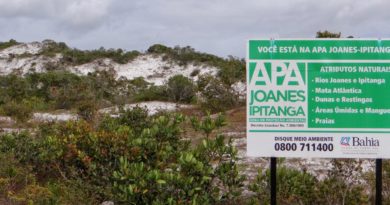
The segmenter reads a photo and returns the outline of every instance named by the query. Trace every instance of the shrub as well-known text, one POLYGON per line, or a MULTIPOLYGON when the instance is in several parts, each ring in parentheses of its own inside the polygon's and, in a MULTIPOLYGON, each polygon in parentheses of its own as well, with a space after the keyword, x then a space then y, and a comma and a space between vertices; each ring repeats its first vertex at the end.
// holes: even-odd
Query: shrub
POLYGON ((91 100, 85 100, 83 101, 78 103, 77 114, 83 119, 88 122, 92 122, 95 120, 98 110, 98 106, 95 101, 91 100))
POLYGON ((63 42, 60 42, 58 43, 51 40, 45 40, 44 43, 45 47, 40 51, 40 54, 46 56, 50 57, 54 57, 57 54, 61 53, 65 51, 70 48, 63 42))
POLYGON ((0 50, 5 49, 11 47, 15 45, 16 45, 20 44, 16 41, 17 40, 11 39, 7 42, 0 42, 0 50))
POLYGON ((13 74, 8 75, 0 77, 0 90, 2 90, 2 93, 5 98, 9 98, 9 100, 20 101, 21 101, 29 96, 30 92, 31 91, 27 80, 13 74))
POLYGON ((36 184, 29 184, 17 194, 10 194, 9 197, 12 202, 19 204, 19 203, 26 204, 54 204, 56 203, 51 192, 45 187, 40 186, 36 184))
POLYGON ((149 53, 153 53, 158 54, 169 53, 173 50, 172 49, 166 46, 160 44, 156 44, 151 46, 147 49, 148 54, 149 53))
POLYGON ((69 48, 66 44, 62 42, 58 43, 53 41, 47 40, 44 49, 41 50, 40 54, 46 56, 53 57, 57 54, 62 54, 61 62, 67 64, 78 65, 92 62, 92 61, 103 58, 109 58, 118 63, 124 64, 135 58, 141 54, 137 51, 130 51, 126 52, 121 49, 106 49, 102 47, 96 50, 87 51, 76 49, 69 48))
POLYGON ((3 111, 6 115, 11 117, 15 120, 20 123, 24 123, 31 118, 33 114, 31 105, 25 102, 19 103, 14 102, 16 101, 11 101, 3 106, 3 111))
POLYGON ((222 82, 227 85, 230 86, 236 82, 243 81, 245 81, 246 70, 245 61, 244 59, 240 59, 230 56, 229 58, 219 65, 220 70, 219 71, 218 75, 221 79, 222 82))
POLYGON ((202 99, 201 100, 201 106, 204 110, 208 110, 212 112, 217 112, 224 111, 228 109, 232 108, 238 105, 239 100, 238 96, 234 93, 230 87, 224 84, 219 80, 211 76, 201 76, 198 82, 198 88, 201 92, 202 99))
POLYGON ((100 71, 92 73, 86 76, 78 76, 72 73, 64 71, 51 71, 43 73, 29 73, 24 77, 14 75, 0 76, 0 106, 4 105, 11 101, 25 101, 32 106, 33 111, 44 111, 56 109, 78 109, 80 102, 87 101, 93 101, 95 105, 100 105, 109 106, 120 103, 124 104, 126 100, 133 99, 137 92, 147 89, 152 92, 146 92, 145 98, 159 99, 167 97, 162 86, 157 90, 149 89, 147 82, 142 82, 142 80, 137 80, 131 82, 126 79, 115 79, 116 72, 108 71, 100 71), (138 83, 142 87, 138 88, 133 87, 131 83, 138 83), (154 90, 158 93, 153 93, 154 90))
POLYGON ((332 176, 328 176, 327 178, 319 182, 317 186, 318 192, 318 200, 317 204, 349 204, 353 205, 358 204, 369 204, 369 197, 366 191, 364 186, 360 184, 350 184, 350 182, 345 181, 342 177, 332 176))
POLYGON ((147 82, 144 78, 145 77, 138 77, 136 78, 135 78, 129 81, 130 84, 136 88, 133 90, 138 91, 140 89, 145 89, 151 84, 147 82))
POLYGON ((207 117, 206 115, 203 119, 199 119, 195 117, 192 117, 191 119, 191 123, 193 128, 198 131, 202 131, 205 135, 208 140, 213 131, 226 125, 225 116, 220 114, 214 119, 212 119, 210 113, 207 113, 207 117))
POLYGON ((340 32, 338 33, 334 33, 327 30, 323 31, 318 31, 316 34, 316 38, 339 38, 341 37, 341 33, 340 32))
POLYGON ((23 100, 24 104, 28 107, 32 107, 30 108, 34 111, 44 111, 50 109, 51 104, 50 106, 49 104, 45 102, 43 98, 40 98, 38 97, 33 96, 29 98, 23 100))
POLYGON ((362 168, 362 160, 348 159, 331 159, 332 169, 328 173, 325 179, 318 184, 319 194, 319 204, 327 203, 336 204, 368 204, 369 198, 365 189, 364 185, 360 184, 359 180, 363 179, 362 168))
MULTIPOLYGON (((283 166, 277 169, 277 198, 278 204, 316 204, 316 196, 317 192, 316 187, 317 179, 312 175, 308 173, 302 172, 298 170, 292 169, 283 166)), ((256 198, 261 202, 265 202, 270 201, 270 170, 264 171, 260 169, 254 183, 249 186, 249 189, 257 194, 256 198)))
POLYGON ((192 77, 193 77, 197 76, 200 72, 200 70, 198 69, 196 69, 192 71, 190 75, 192 77))
POLYGON ((88 51, 84 51, 76 49, 68 49, 63 52, 63 61, 66 63, 70 63, 74 65, 78 65, 88 63, 98 59, 105 58, 109 58, 113 60, 113 61, 121 64, 125 64, 134 59, 141 54, 137 51, 124 52, 122 49, 109 49, 107 50, 103 48, 101 48, 97 50, 88 51))
POLYGON ((176 75, 168 79, 167 86, 167 93, 171 101, 178 102, 190 103, 194 99, 195 95, 195 90, 196 92, 195 86, 192 81, 188 78, 182 75, 176 75))
MULTIPOLYGON (((360 172, 358 171, 359 163, 353 160, 342 160, 336 159, 332 161, 333 166, 324 179, 319 180, 313 175, 307 172, 283 166, 278 167, 277 172, 277 200, 278 204, 369 204, 369 199, 367 193, 358 180, 350 180, 355 177, 358 177, 360 172)), ((270 200, 270 170, 260 170, 254 182, 249 185, 249 189, 255 193, 256 193, 256 197, 251 200, 256 204, 267 204, 270 200)))
MULTIPOLYGON (((20 158, 13 155, 11 150, 18 147, 14 143, 12 147, 5 148, 4 145, 0 153, 0 161, 2 162, 0 166, 0 202, 7 204, 97 204, 97 202, 93 200, 93 197, 86 195, 85 191, 76 186, 77 182, 73 181, 64 182, 63 180, 59 179, 49 182, 44 182, 47 180, 47 176, 37 176, 32 168, 33 167, 20 162, 20 158), (45 180, 41 181, 43 177, 45 180)), ((15 139, 10 136, 5 136, 9 142, 15 139)), ((26 145, 26 141, 20 147, 26 145)), ((14 142, 24 142, 19 140, 14 142)), ((30 141, 32 139, 26 139, 30 141)))
MULTIPOLYGON (((107 118, 99 128, 95 129, 89 124, 83 121, 72 121, 60 124, 56 123, 51 123, 41 127, 34 135, 26 133, 10 134, 0 137, 0 156, 7 155, 13 156, 16 164, 11 166, 31 167, 31 174, 34 181, 19 186, 12 196, 23 202, 52 203, 64 203, 78 199, 69 189, 81 190, 80 194, 95 202, 100 202, 108 199, 122 204, 177 204, 181 203, 208 204, 224 203, 238 201, 242 188, 243 177, 238 175, 237 152, 230 141, 226 144, 224 137, 219 135, 214 139, 205 139, 193 149, 186 140, 181 139, 181 125, 185 119, 182 115, 163 115, 151 118, 146 115, 139 107, 117 119, 107 118), (60 190, 66 191, 61 198, 58 194, 60 190)), ((0 175, 2 169, 9 165, 1 163, 0 168, 0 175)), ((10 190, 9 186, 2 186, 6 193, 10 190)), ((214 123, 213 120, 204 123, 214 123)))
POLYGON ((99 130, 103 130, 109 132, 113 132, 116 130, 120 129, 121 127, 126 126, 131 127, 131 131, 135 134, 137 135, 141 134, 144 128, 146 127, 150 127, 151 125, 152 118, 148 115, 148 110, 145 108, 137 106, 130 109, 125 109, 121 107, 119 107, 119 111, 120 115, 118 117, 114 118, 105 115, 99 124, 99 130))
POLYGON ((135 101, 139 102, 142 101, 150 101, 159 100, 164 101, 168 100, 168 99, 165 86, 156 86, 152 85, 144 89, 140 89, 135 95, 135 101))
MULTIPOLYGON (((186 66, 190 63, 198 64, 202 64, 219 68, 219 77, 221 77, 222 81, 228 85, 230 85, 236 82, 241 80, 245 80, 245 60, 236 58, 231 56, 230 55, 228 59, 224 59, 210 54, 198 52, 194 49, 189 46, 182 47, 178 46, 172 48, 159 44, 155 44, 147 50, 148 53, 157 54, 163 54, 163 60, 171 60, 177 63, 182 66, 186 66)), ((198 74, 196 70, 190 76, 195 76, 198 74)))

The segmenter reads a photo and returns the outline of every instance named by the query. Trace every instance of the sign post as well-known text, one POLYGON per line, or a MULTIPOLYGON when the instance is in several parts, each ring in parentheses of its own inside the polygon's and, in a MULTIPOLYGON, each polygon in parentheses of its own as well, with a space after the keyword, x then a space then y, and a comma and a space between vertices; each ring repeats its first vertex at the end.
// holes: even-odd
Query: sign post
POLYGON ((382 205, 382 159, 376 159, 376 191, 375 204, 378 205, 382 205))
POLYGON ((277 159, 275 157, 271 157, 270 160, 270 187, 271 203, 269 204, 274 205, 276 205, 276 201, 277 197, 276 198, 277 193, 276 189, 277 183, 276 184, 277 170, 277 159))
MULTIPOLYGON (((390 39, 286 39, 264 40, 249 40, 247 54, 247 156, 262 157, 343 158, 368 158, 375 159, 390 158, 390 150, 385 148, 390 147, 390 39)), ((377 159, 377 191, 382 187, 378 185, 382 177, 379 172, 381 161, 377 159)), ((380 200, 380 192, 377 193, 377 200, 380 200)))

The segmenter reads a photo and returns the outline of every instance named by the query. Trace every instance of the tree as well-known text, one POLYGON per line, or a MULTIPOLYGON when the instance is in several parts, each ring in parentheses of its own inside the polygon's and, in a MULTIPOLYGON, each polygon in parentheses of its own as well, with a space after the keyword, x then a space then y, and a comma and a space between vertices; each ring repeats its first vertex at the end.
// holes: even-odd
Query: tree
POLYGON ((170 99, 176 102, 180 102, 189 103, 192 101, 195 96, 195 86, 191 79, 188 78, 182 75, 176 75, 170 78, 169 79, 167 85, 167 92, 170 99))
POLYGON ((238 103, 238 96, 234 93, 230 87, 222 82, 218 79, 212 76, 206 76, 200 76, 198 82, 198 88, 201 92, 202 100, 201 105, 204 110, 214 112, 226 111, 228 109, 235 107, 238 103))
POLYGON ((150 46, 147 51, 149 53, 156 53, 158 54, 171 52, 172 49, 164 45, 160 44, 155 44, 151 46, 150 46))
POLYGON ((341 32, 337 33, 334 33, 327 30, 323 31, 318 31, 316 35, 316 38, 340 38, 341 36, 341 32))

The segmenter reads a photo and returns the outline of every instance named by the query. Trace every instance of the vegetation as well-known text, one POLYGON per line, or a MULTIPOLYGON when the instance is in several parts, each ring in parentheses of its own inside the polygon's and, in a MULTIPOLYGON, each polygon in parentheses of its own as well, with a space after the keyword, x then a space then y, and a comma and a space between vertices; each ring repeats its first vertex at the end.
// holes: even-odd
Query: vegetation
MULTIPOLYGON (((239 158, 232 140, 220 134, 219 129, 223 128, 227 123, 223 115, 210 116, 210 113, 224 111, 241 105, 237 95, 232 90, 230 86, 237 82, 245 80, 245 60, 232 57, 225 59, 196 51, 190 47, 176 47, 172 48, 161 45, 151 46, 147 52, 151 54, 161 54, 166 61, 173 61, 184 66, 191 64, 203 64, 220 68, 217 76, 201 75, 199 70, 195 70, 190 77, 197 76, 199 80, 195 82, 182 75, 172 76, 164 85, 158 86, 148 83, 144 78, 128 79, 117 79, 114 72, 109 70, 92 73, 86 76, 80 76, 61 70, 62 64, 77 65, 108 57, 118 63, 126 63, 138 56, 139 52, 126 52, 122 50, 107 50, 103 48, 91 51, 83 51, 69 48, 66 44, 47 41, 46 46, 40 55, 51 56, 61 53, 63 57, 60 63, 47 65, 50 71, 45 73, 29 73, 23 77, 16 75, 0 76, 0 115, 12 116, 19 124, 27 122, 35 111, 50 111, 61 109, 71 110, 78 114, 80 120, 59 123, 53 122, 40 124, 32 131, 0 135, 0 204, 99 204, 104 201, 112 201, 116 204, 269 204, 269 170, 260 169, 254 180, 245 178, 243 165, 238 164, 239 158), (120 106, 126 103, 156 100, 184 103, 197 103, 207 114, 202 117, 186 117, 180 114, 168 114, 160 113, 154 116, 149 116, 147 110, 138 107, 125 111, 120 106), (97 117, 98 108, 119 105, 121 114, 115 118, 108 116, 97 117)), ((331 160, 332 168, 322 178, 308 171, 286 167, 281 162, 277 172, 278 188, 278 204, 366 204, 373 203, 373 172, 363 173, 361 160, 331 160)), ((390 163, 384 161, 384 202, 389 203, 390 195, 386 187, 390 187, 390 163)), ((323 32, 319 31, 316 37, 341 37, 340 33, 323 32)), ((0 43, 0 50, 15 45, 16 41, 0 43)))
POLYGON ((151 85, 151 86, 143 88, 144 89, 139 89, 139 91, 135 96, 135 101, 168 101, 167 92, 165 91, 167 91, 165 86, 159 86, 151 85))
MULTIPOLYGON (((383 170, 382 174, 383 174, 382 178, 383 182, 383 190, 382 192, 383 204, 390 204, 390 162, 389 160, 383 160, 383 170)), ((367 175, 367 179, 366 180, 372 183, 369 185, 373 188, 370 191, 373 193, 375 193, 375 174, 376 173, 372 172, 367 175)), ((371 196, 371 200, 373 204, 375 199, 376 198, 372 197, 371 196)))
POLYGON ((47 111, 59 109, 76 109, 82 114, 86 114, 85 111, 89 110, 88 112, 95 110, 101 105, 119 104, 123 100, 121 97, 125 98, 131 94, 127 92, 127 80, 116 80, 114 76, 108 72, 103 71, 92 74, 88 76, 78 76, 69 72, 57 71, 52 71, 44 73, 34 73, 28 74, 24 77, 20 77, 15 75, 0 76, 0 109, 4 114, 15 117, 19 120, 24 121, 20 117, 24 116, 23 118, 29 117, 29 112, 38 111, 47 111))
POLYGON ((121 64, 125 64, 134 59, 141 53, 137 51, 130 51, 126 52, 121 49, 106 49, 102 47, 100 49, 88 51, 86 50, 72 49, 68 47, 65 43, 61 42, 58 43, 53 41, 47 41, 45 48, 39 54, 52 57, 58 54, 62 54, 62 63, 65 63, 74 65, 78 65, 88 63, 98 59, 107 58, 111 59, 116 62, 121 64))
MULTIPOLYGON (((182 66, 186 66, 191 63, 198 64, 204 64, 209 66, 213 66, 219 69, 219 76, 225 84, 229 85, 229 86, 235 82, 245 80, 245 60, 230 56, 226 59, 221 58, 210 54, 198 52, 194 49, 188 46, 184 47, 177 46, 173 48, 168 47, 160 44, 156 44, 148 48, 147 53, 152 54, 159 54, 164 55, 163 59, 176 62, 182 66)), ((104 47, 94 50, 81 50, 69 47, 63 42, 57 42, 50 40, 44 40, 44 47, 38 55, 53 57, 60 53, 62 57, 59 63, 49 64, 46 66, 48 70, 55 70, 67 65, 79 65, 92 62, 99 59, 108 58, 119 64, 125 64, 133 60, 141 54, 139 51, 125 51, 121 49, 105 49, 104 47)), ((8 42, 0 42, 0 50, 19 44, 19 43, 12 39, 8 42)), ((198 75, 194 71, 193 76, 198 75)), ((24 57, 27 54, 23 54, 24 57)))
MULTIPOLYGON (((341 38, 341 32, 337 33, 331 32, 327 30, 323 30, 325 31, 318 31, 316 34, 316 38, 341 38)), ((347 38, 355 38, 352 36, 347 36, 347 38)))
POLYGON ((333 33, 329 31, 325 30, 326 31, 318 31, 316 35, 316 38, 340 38, 341 36, 341 32, 337 33, 333 33))
MULTIPOLYGON (((96 72, 88 76, 78 76, 64 71, 66 66, 85 64, 99 59, 108 58, 123 65, 134 59, 142 53, 135 51, 126 52, 121 49, 106 49, 102 48, 95 50, 87 51, 70 48, 65 43, 47 40, 43 42, 44 47, 37 55, 52 57, 61 55, 60 62, 47 62, 44 66, 48 72, 40 74, 32 72, 23 77, 16 75, 0 76, 0 112, 4 114, 4 106, 12 102, 29 101, 39 102, 38 106, 33 105, 31 111, 47 111, 61 109, 76 110, 79 114, 85 115, 87 106, 90 113, 96 108, 133 102, 158 100, 182 103, 199 103, 205 111, 219 112, 239 105, 235 94, 231 98, 227 97, 233 93, 231 87, 234 83, 245 80, 245 60, 230 56, 226 59, 209 54, 198 52, 189 46, 183 47, 176 46, 172 48, 158 44, 151 46, 146 53, 162 55, 165 60, 170 61, 186 66, 190 64, 212 66, 218 68, 217 82, 209 86, 207 91, 200 88, 188 78, 183 76, 175 76, 168 80, 165 85, 159 86, 149 84, 142 78, 130 80, 115 78, 116 73, 112 70, 96 72), (227 98, 216 101, 212 100, 214 94, 227 98), (196 99, 200 94, 203 99, 196 99), (89 105, 86 103, 95 103, 89 105)), ((14 39, 0 44, 0 49, 18 44, 14 39)), ((201 70, 197 69, 191 73, 191 77, 198 76, 201 70)))
POLYGON ((23 101, 22 103, 18 103, 14 101, 11 101, 1 108, 2 109, 5 115, 14 117, 16 121, 20 123, 24 123, 32 117, 32 105, 27 101, 23 101))
POLYGON ((9 47, 11 47, 19 44, 16 40, 12 39, 11 39, 7 42, 0 42, 0 50, 5 49, 9 47))
POLYGON ((33 112, 42 111, 51 111, 61 109, 72 110, 76 112, 84 119, 88 121, 93 121, 97 114, 97 110, 104 107, 128 103, 146 101, 168 101, 180 103, 198 103, 206 111, 216 112, 223 111, 239 105, 238 96, 232 91, 231 87, 223 83, 220 79, 210 76, 199 76, 200 81, 196 84, 190 79, 181 75, 177 75, 170 78, 165 85, 157 86, 150 84, 141 78, 131 80, 123 79, 116 79, 114 72, 106 71, 101 71, 90 74, 86 76, 80 76, 64 71, 55 70, 42 73, 29 73, 23 77, 13 74, 5 76, 0 76, 0 113, 10 116, 21 122, 26 122, 33 112), (196 99, 197 94, 202 98, 196 99))
POLYGON ((148 48, 147 52, 153 54, 159 54, 164 55, 163 59, 170 60, 176 62, 180 65, 185 66, 191 63, 200 63, 219 68, 219 72, 218 77, 220 77, 223 83, 229 86, 236 82, 245 80, 245 60, 237 58, 230 56, 226 59, 221 58, 214 55, 198 52, 194 49, 188 46, 182 47, 177 46, 173 48, 168 47, 160 44, 156 44, 148 48))
MULTIPOLYGON (((277 169, 277 198, 278 204, 345 204, 370 204, 369 196, 365 189, 364 185, 360 184, 357 180, 351 180, 351 177, 359 178, 361 172, 357 172, 356 168, 361 166, 353 160, 333 160, 333 167, 322 180, 317 179, 313 174, 283 166, 277 169), (353 170, 355 170, 354 175, 345 175, 353 170)), ((270 200, 270 174, 269 170, 260 170, 258 175, 253 183, 248 188, 257 194, 251 201, 252 204, 267 204, 270 200)))
MULTIPOLYGON (((201 144, 191 147, 189 142, 182 139, 180 126, 186 119, 181 115, 148 117, 142 109, 136 108, 125 113, 119 118, 105 118, 97 129, 84 121, 76 121, 59 124, 53 123, 42 125, 36 134, 23 133, 19 134, 7 134, 0 137, 0 157, 3 161, 0 165, 0 200, 10 203, 49 204, 69 204, 73 202, 88 204, 94 204, 107 200, 111 200, 118 204, 219 204, 232 203, 239 200, 242 190, 244 178, 238 174, 237 153, 230 139, 226 145, 224 136, 215 134, 213 138, 204 138, 201 144)), ((216 123, 212 120, 202 123, 216 123)))
POLYGON ((228 110, 239 105, 239 99, 237 95, 230 87, 223 83, 218 79, 212 76, 207 75, 205 76, 200 76, 198 82, 198 88, 201 92, 201 98, 200 103, 202 108, 207 111, 207 110, 215 112, 228 110))
POLYGON ((195 96, 196 89, 194 84, 191 79, 188 78, 182 75, 177 75, 170 78, 167 83, 167 93, 170 99, 175 102, 180 102, 189 103, 194 100, 195 96))

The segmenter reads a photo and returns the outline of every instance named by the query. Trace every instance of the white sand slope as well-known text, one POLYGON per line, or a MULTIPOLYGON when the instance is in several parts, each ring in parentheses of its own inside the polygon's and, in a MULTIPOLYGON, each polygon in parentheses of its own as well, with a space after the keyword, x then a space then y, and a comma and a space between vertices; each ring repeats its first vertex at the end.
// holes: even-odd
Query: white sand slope
MULTIPOLYGON (((153 115, 159 112, 160 111, 175 111, 179 109, 189 108, 193 107, 191 105, 179 104, 168 102, 155 101, 152 101, 148 102, 143 102, 130 104, 126 104, 124 107, 125 111, 133 108, 137 106, 148 110, 149 115, 153 115)), ((119 111, 117 105, 113 107, 105 108, 98 111, 101 113, 109 114, 116 113, 119 111)))
MULTIPOLYGON (((115 71, 117 79, 122 77, 130 80, 135 78, 142 77, 148 82, 153 83, 156 85, 161 85, 171 77, 178 74, 181 74, 196 81, 199 75, 205 74, 216 75, 219 69, 203 64, 190 64, 185 66, 181 66, 174 62, 164 61, 161 55, 151 54, 144 54, 137 57, 133 60, 125 64, 119 64, 110 59, 99 59, 92 62, 76 66, 66 66, 64 69, 79 75, 85 75, 96 71, 107 70, 111 70, 115 71), (194 71, 198 71, 198 74, 191 76, 194 71)), ((50 64, 55 66, 62 58, 61 54, 57 54, 54 58, 38 55, 41 50, 45 47, 45 43, 34 42, 32 43, 24 43, 0 50, 0 75, 6 75, 13 73, 23 75, 29 72, 46 72, 46 69, 50 64), (23 54, 28 54, 30 55, 19 56, 23 54)))

